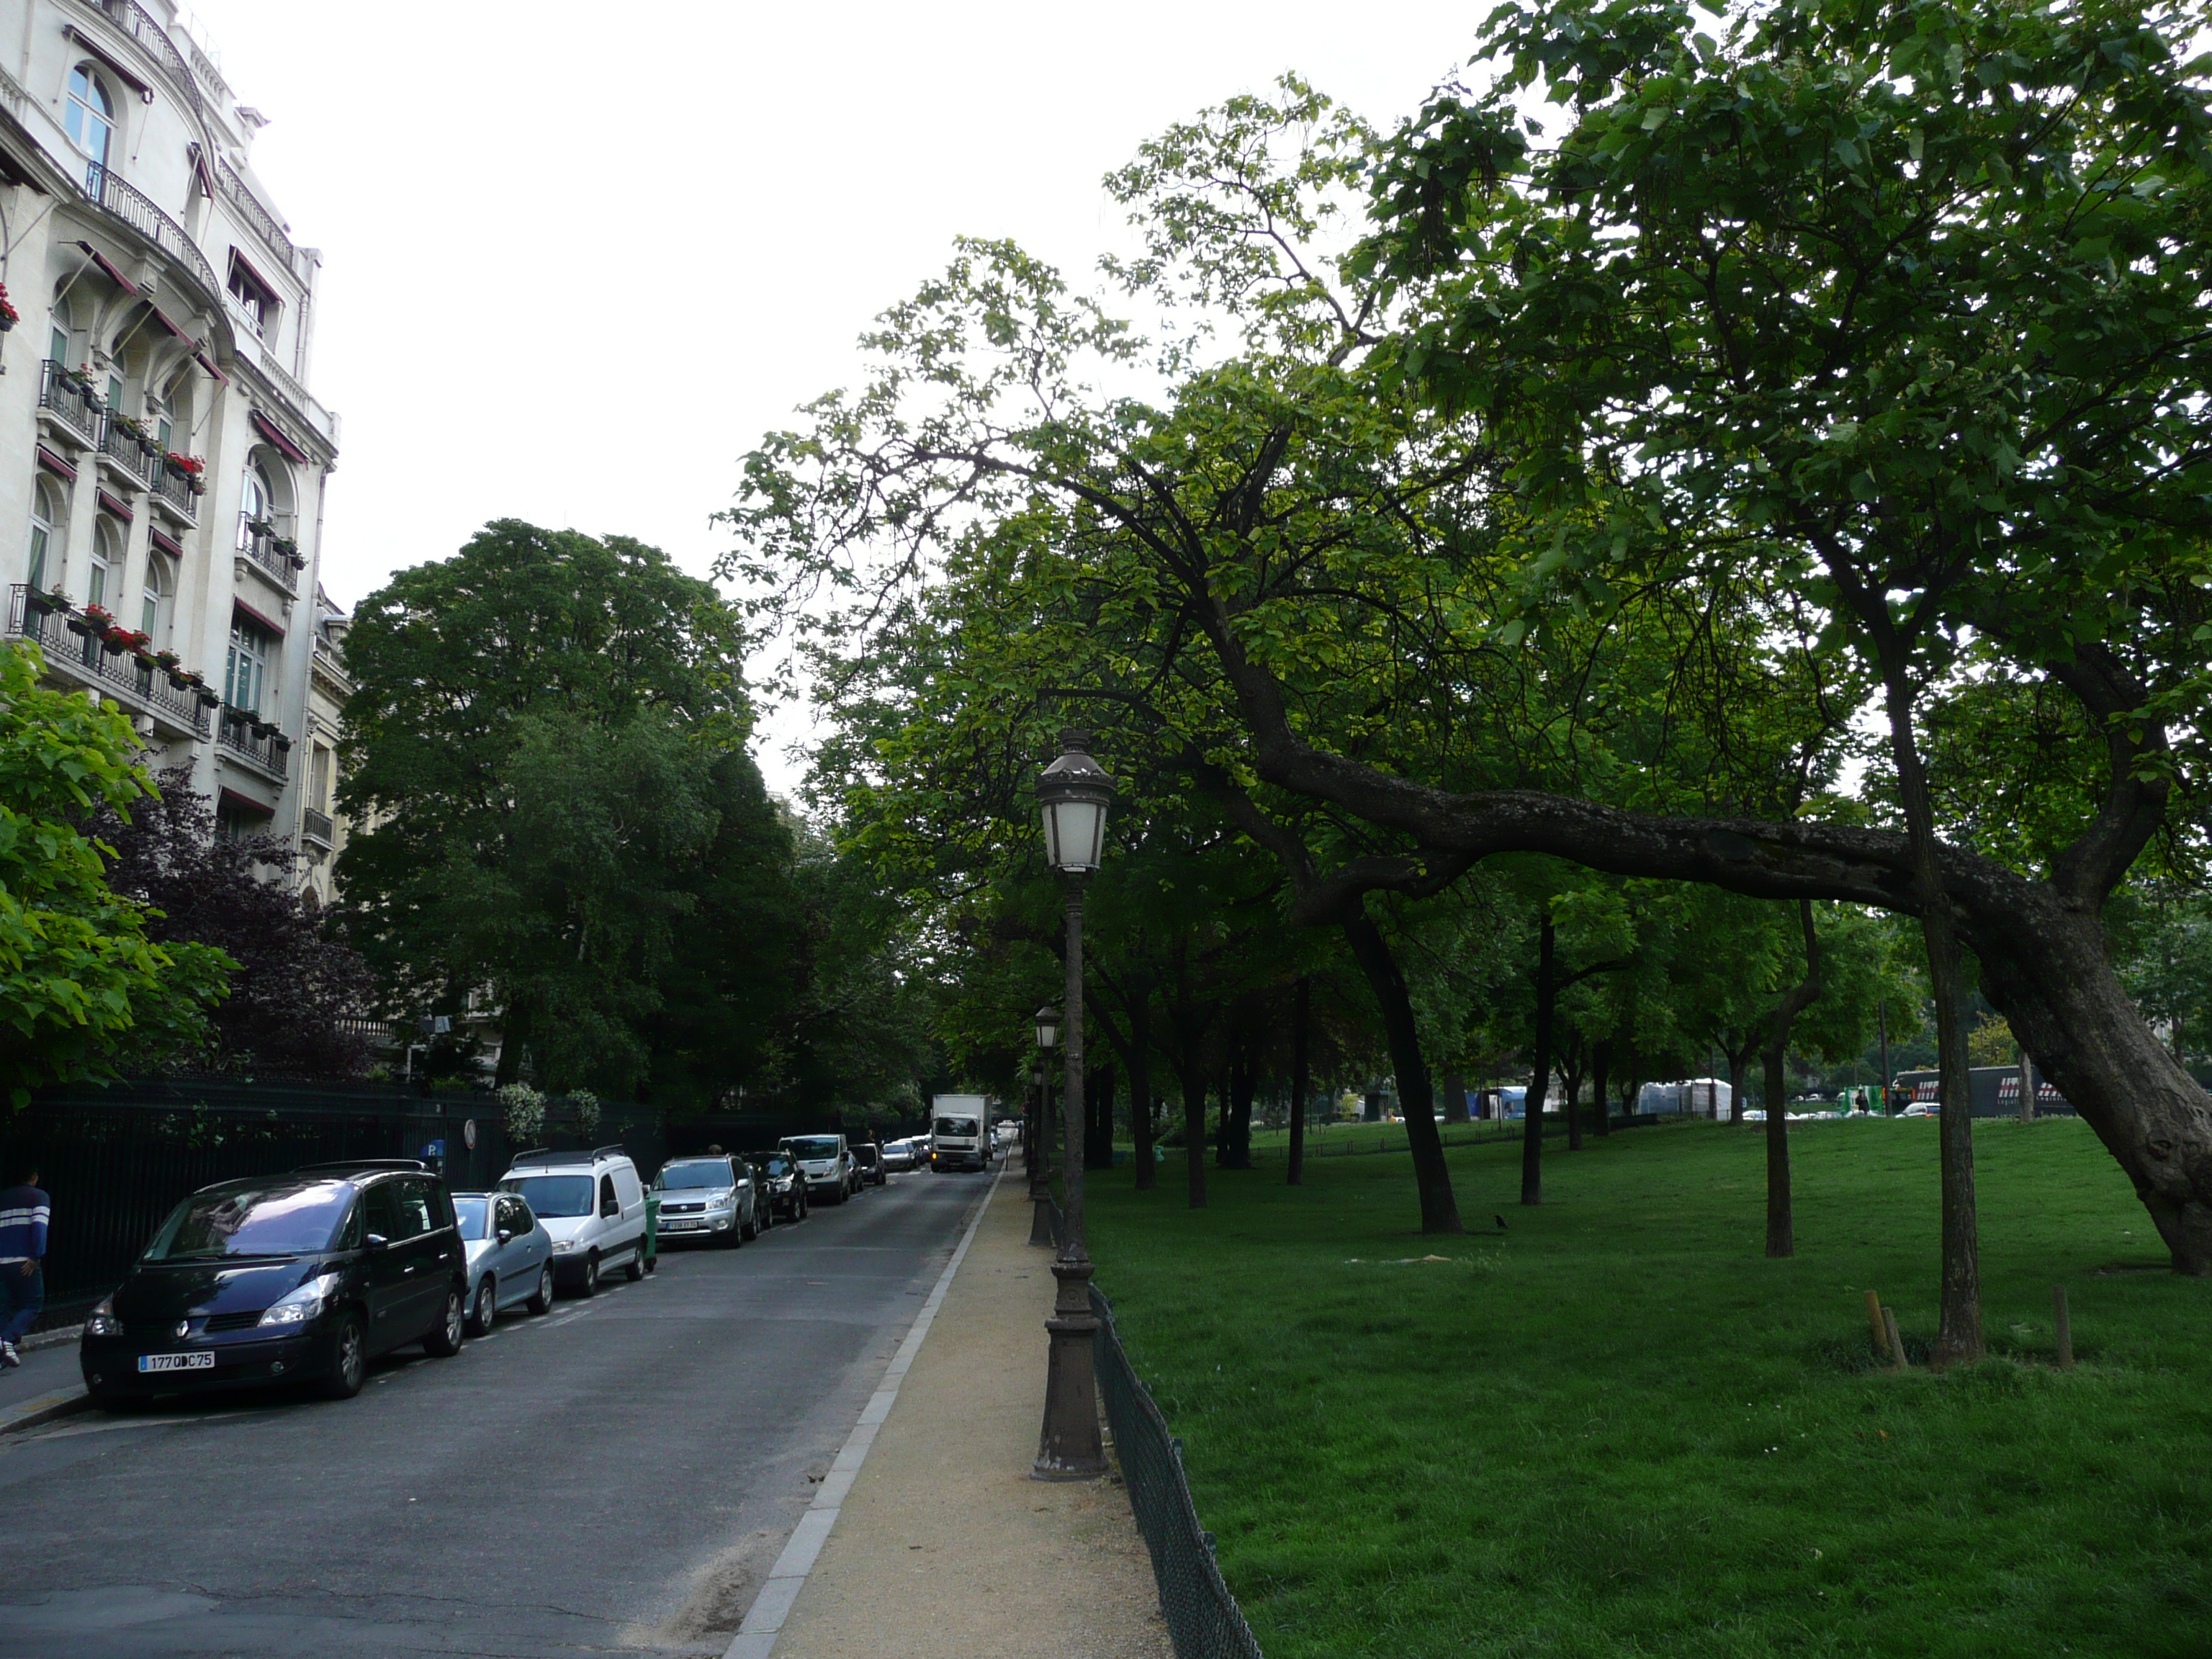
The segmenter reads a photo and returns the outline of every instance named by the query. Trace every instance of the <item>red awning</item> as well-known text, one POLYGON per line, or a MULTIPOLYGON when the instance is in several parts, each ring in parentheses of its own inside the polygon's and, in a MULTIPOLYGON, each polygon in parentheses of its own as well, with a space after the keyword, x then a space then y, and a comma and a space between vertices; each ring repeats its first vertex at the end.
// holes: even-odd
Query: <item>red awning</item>
POLYGON ((257 410, 251 414, 251 422, 258 433, 294 463, 306 464, 310 458, 270 419, 257 410))
POLYGON ((254 799, 227 787, 219 787, 219 798, 221 804, 260 817, 274 817, 275 806, 254 799))
POLYGON ((126 523, 131 522, 134 516, 131 509, 118 498, 105 489, 96 492, 100 508, 126 523))
POLYGON ((189 345, 196 345, 197 342, 184 328, 169 318, 157 307, 149 307, 155 319, 172 336, 189 345))
POLYGON ((278 303, 281 298, 278 289, 262 275, 252 264, 234 247, 231 250, 231 259, 234 267, 243 270, 252 284, 259 289, 270 303, 278 303))
POLYGON ((150 101, 151 88, 146 81, 122 63, 100 42, 73 26, 65 26, 64 33, 75 40, 81 47, 138 94, 150 101))
POLYGON ((188 156, 194 169, 203 193, 211 200, 216 193, 214 179, 204 153, 197 142, 187 144, 188 156))
POLYGON ((95 264, 112 281, 127 294, 135 296, 138 292, 137 285, 130 279, 112 262, 88 242, 79 241, 76 245, 88 253, 95 264))
POLYGON ((241 601, 234 599, 234 611, 256 626, 281 640, 287 631, 282 624, 272 620, 241 601))
POLYGON ((220 369, 205 352, 195 352, 195 361, 208 373, 219 382, 226 386, 231 383, 228 376, 220 369))
POLYGON ((155 549, 180 559, 184 556, 184 550, 179 542, 157 527, 150 530, 150 539, 155 549))
POLYGON ((45 446, 37 446, 37 457, 39 465, 68 482, 74 483, 76 477, 76 469, 45 446))

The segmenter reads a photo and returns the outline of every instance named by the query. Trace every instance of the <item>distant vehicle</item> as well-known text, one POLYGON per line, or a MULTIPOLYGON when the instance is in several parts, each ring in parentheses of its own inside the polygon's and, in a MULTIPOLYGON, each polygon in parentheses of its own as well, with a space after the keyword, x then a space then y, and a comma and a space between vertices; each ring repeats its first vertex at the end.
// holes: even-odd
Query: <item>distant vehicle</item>
POLYGON ((883 1149, 884 1168, 890 1172, 905 1172, 914 1170, 919 1162, 914 1142, 909 1139, 901 1139, 884 1143, 883 1149))
POLYGON ((805 1180, 811 1199, 819 1197, 841 1204, 859 1191, 856 1168, 844 1136, 839 1133, 783 1137, 778 1145, 792 1154, 805 1180))
POLYGON ((516 1306, 526 1306, 535 1315, 548 1311, 554 1297, 551 1237, 519 1194, 455 1194, 453 1200, 460 1235, 466 1247, 469 1277, 467 1302, 469 1333, 482 1336, 493 1327, 498 1313, 516 1306))
POLYGON ((310 1382, 334 1399, 358 1395, 374 1355, 418 1341, 438 1358, 458 1354, 464 1342, 468 1262, 445 1183, 416 1160, 392 1159, 306 1166, 289 1174, 223 1182, 199 1189, 173 1209, 123 1283, 88 1313, 80 1341, 80 1363, 89 1399, 108 1410, 163 1393, 310 1382))
POLYGON ((1927 1117, 1940 1116, 1940 1109, 1938 1105, 1925 1103, 1915 1103, 1906 1107, 1898 1115, 1904 1117, 1927 1117))
POLYGON ((988 1097, 981 1095, 939 1095, 933 1099, 930 1163, 934 1172, 961 1169, 981 1170, 988 1168, 992 1154, 988 1097))
POLYGON ((632 1281, 641 1278, 647 1269, 645 1252, 646 1212, 644 1188, 633 1162, 619 1146, 588 1151, 555 1152, 541 1149, 520 1153, 497 1186, 501 1191, 521 1194, 551 1236, 556 1279, 561 1287, 587 1297, 596 1293, 604 1270, 620 1265, 632 1281))
POLYGON ((769 1193, 770 1217, 796 1221, 805 1219, 810 1210, 808 1189, 795 1160, 787 1150, 780 1148, 773 1151, 754 1152, 742 1155, 762 1176, 769 1193))
POLYGON ((653 1189, 662 1194, 657 1225, 659 1237, 670 1243, 680 1237, 703 1237, 718 1245, 730 1245, 757 1237, 761 1228, 752 1172, 744 1161, 724 1154, 671 1159, 655 1176, 653 1189))
POLYGON ((884 1160, 884 1149, 872 1142, 860 1142, 853 1144, 850 1149, 861 1185, 884 1186, 887 1184, 887 1173, 884 1160))

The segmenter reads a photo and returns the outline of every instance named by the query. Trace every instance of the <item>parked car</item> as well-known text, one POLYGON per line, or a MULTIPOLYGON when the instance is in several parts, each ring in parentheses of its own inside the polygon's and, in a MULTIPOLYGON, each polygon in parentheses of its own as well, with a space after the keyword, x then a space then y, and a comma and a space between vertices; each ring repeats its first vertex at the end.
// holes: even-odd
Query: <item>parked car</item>
POLYGON ((80 1341, 80 1364, 90 1399, 110 1410, 158 1394, 308 1382, 334 1399, 358 1394, 373 1356, 418 1341, 434 1357, 458 1354, 464 1340, 469 1262, 445 1184, 420 1161, 395 1159, 308 1165, 289 1174, 219 1182, 191 1194, 169 1214, 120 1286, 89 1310, 80 1341))
POLYGON ((645 1192, 633 1161, 617 1146, 587 1151, 529 1151, 516 1156, 498 1189, 522 1195, 550 1235, 556 1285, 582 1296, 595 1294, 604 1271, 619 1265, 632 1281, 641 1278, 647 1269, 645 1192))
POLYGON ((889 1172, 906 1172, 915 1169, 919 1161, 913 1141, 909 1139, 900 1139, 885 1143, 883 1147, 883 1167, 889 1172))
POLYGON ((551 1237, 520 1194, 453 1194, 453 1200, 468 1260, 469 1284, 466 1304, 470 1334, 481 1335, 491 1329, 498 1313, 523 1305, 535 1315, 549 1310, 555 1295, 551 1237))
POLYGON ((653 1189, 662 1194, 657 1229, 663 1242, 672 1242, 678 1237, 702 1237, 717 1245, 730 1245, 757 1237, 761 1228, 752 1172, 742 1159, 725 1155, 708 1155, 670 1160, 655 1177, 653 1189))
POLYGON ((884 1161, 884 1149, 874 1142, 859 1142, 852 1145, 850 1149, 855 1165, 857 1179, 861 1185, 884 1186, 887 1184, 887 1173, 884 1161))
POLYGON ((787 1150, 780 1149, 743 1154, 766 1182, 769 1194, 769 1215, 795 1222, 807 1218, 811 1206, 807 1187, 796 1161, 787 1150))
POLYGON ((817 1134, 782 1138, 778 1146, 791 1153, 805 1181, 811 1197, 842 1203, 858 1190, 854 1164, 843 1134, 817 1134))

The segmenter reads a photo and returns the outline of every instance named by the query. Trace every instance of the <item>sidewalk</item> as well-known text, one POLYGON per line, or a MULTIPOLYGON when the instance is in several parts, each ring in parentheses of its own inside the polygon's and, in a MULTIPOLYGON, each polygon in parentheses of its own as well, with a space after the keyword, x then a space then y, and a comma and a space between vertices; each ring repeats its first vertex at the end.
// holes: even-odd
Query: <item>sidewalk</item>
POLYGON ((0 1434, 35 1425, 84 1408, 86 1404, 76 1341, 73 1338, 50 1343, 24 1352, 21 1367, 0 1371, 0 1434))
POLYGON ((1048 1250, 1027 1245, 1030 1218, 1024 1178, 1010 1170, 988 1208, 773 1649, 776 1659, 1172 1659, 1147 1551, 1135 1530, 1125 1492, 1117 1482, 1047 1483, 1028 1479, 1042 1414, 1047 1344, 1043 1323, 1054 1297, 1048 1250))

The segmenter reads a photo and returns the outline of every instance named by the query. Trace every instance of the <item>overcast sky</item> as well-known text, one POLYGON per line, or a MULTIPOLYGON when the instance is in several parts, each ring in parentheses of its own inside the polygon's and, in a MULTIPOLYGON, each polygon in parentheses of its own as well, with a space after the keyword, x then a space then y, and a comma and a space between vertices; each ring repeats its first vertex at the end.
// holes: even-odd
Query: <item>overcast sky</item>
MULTIPOLYGON (((396 568, 447 555, 495 516, 641 537, 703 574, 726 538, 707 521, 736 489, 738 458, 802 401, 852 380, 859 331, 942 263, 956 234, 1012 237, 1081 282, 1121 230, 1098 180, 1161 126, 1291 70, 1385 125, 1467 60, 1484 7, 1377 0, 1363 6, 1146 0, 1105 8, 941 0, 936 5, 582 4, 508 0, 393 0, 373 8, 271 0, 198 0, 195 9, 239 98, 270 118, 252 156, 300 242, 324 252, 311 389, 344 421, 325 529, 323 581, 349 607, 396 568)), ((806 725, 788 713, 773 721, 760 759, 780 789, 797 776, 781 751, 806 725)))

